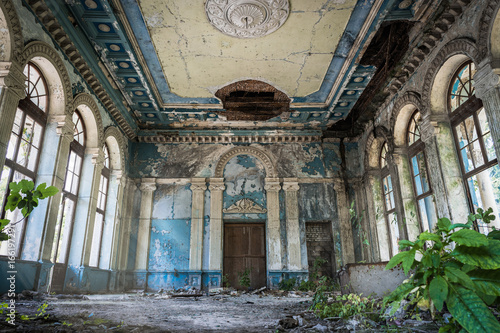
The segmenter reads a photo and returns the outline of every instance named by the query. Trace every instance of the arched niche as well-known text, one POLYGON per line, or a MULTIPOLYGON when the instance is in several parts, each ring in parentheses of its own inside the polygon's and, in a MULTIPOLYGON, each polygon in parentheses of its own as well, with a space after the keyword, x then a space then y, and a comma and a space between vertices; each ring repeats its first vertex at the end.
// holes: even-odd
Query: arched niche
POLYGON ((125 143, 122 135, 120 131, 114 126, 110 126, 105 130, 104 134, 105 142, 108 148, 110 157, 110 170, 124 170, 125 162, 125 143))
POLYGON ((71 83, 67 72, 63 62, 58 53, 51 47, 47 44, 42 42, 36 41, 28 44, 25 48, 23 54, 24 60, 23 67, 30 61, 34 63, 41 71, 47 83, 49 92, 49 105, 48 112, 49 116, 63 115, 72 113, 72 100, 71 83))
POLYGON ((10 62, 14 60, 20 62, 23 49, 23 39, 21 26, 13 4, 11 0, 0 0, 0 39, 2 42, 2 48, 0 48, 0 61, 10 62))
POLYGON ((408 92, 400 98, 394 107, 392 116, 391 121, 391 128, 393 128, 394 138, 394 146, 400 147, 406 144, 406 134, 409 121, 412 115, 417 109, 422 113, 422 104, 418 95, 412 92, 408 92))
POLYGON ((224 178, 224 169, 227 163, 234 157, 238 155, 250 155, 255 157, 261 161, 264 165, 265 170, 267 178, 278 178, 277 174, 274 159, 269 153, 262 150, 254 147, 245 146, 243 147, 237 147, 233 148, 227 152, 222 156, 217 164, 214 175, 215 178, 224 178))
POLYGON ((379 169, 380 167, 379 159, 382 146, 386 141, 390 144, 390 135, 387 129, 383 127, 379 126, 373 131, 369 135, 367 141, 365 155, 365 164, 371 169, 379 169))
POLYGON ((447 98, 449 86, 452 77, 457 68, 464 62, 469 59, 475 60, 477 53, 476 45, 471 41, 467 39, 456 39, 445 45, 439 52, 432 62, 425 76, 422 98, 430 107, 430 114, 447 114, 447 98))
POLYGON ((86 147, 91 148, 101 148, 104 143, 104 132, 102 124, 102 120, 98 109, 96 104, 91 96, 87 94, 83 93, 76 96, 73 102, 74 107, 75 111, 77 109, 82 117, 85 126, 86 134, 86 147))
POLYGON ((498 9, 497 12, 491 31, 490 43, 491 51, 492 58, 500 60, 500 17, 498 9))

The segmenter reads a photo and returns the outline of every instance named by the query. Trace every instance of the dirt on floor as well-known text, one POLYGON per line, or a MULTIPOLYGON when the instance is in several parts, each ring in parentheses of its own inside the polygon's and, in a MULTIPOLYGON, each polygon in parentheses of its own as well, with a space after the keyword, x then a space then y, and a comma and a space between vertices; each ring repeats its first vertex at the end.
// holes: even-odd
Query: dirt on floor
MULTIPOLYGON (((307 309, 311 300, 311 294, 305 293, 242 294, 240 291, 226 294, 218 293, 204 296, 163 294, 153 293, 94 295, 51 295, 35 294, 16 301, 17 314, 14 326, 0 318, 0 332, 139 332, 143 333, 156 332, 275 332, 283 329, 283 325, 291 325, 298 328, 298 317, 303 331, 323 331, 327 326, 317 326, 321 320, 315 318, 307 309), (291 324, 285 320, 291 319, 291 324)), ((1 317, 5 318, 5 312, 1 317)))

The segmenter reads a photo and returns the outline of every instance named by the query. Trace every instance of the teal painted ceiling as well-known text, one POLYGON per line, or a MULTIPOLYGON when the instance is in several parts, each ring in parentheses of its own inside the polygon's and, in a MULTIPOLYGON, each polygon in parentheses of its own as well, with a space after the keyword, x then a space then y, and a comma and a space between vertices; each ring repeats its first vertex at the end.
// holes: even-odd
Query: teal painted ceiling
MULTIPOLYGON (((152 0, 46 0, 47 4, 95 73, 109 82, 101 82, 113 99, 124 101, 118 107, 122 115, 138 135, 182 135, 191 134, 210 135, 228 131, 244 133, 272 133, 269 131, 285 131, 289 133, 318 134, 339 120, 345 119, 377 69, 372 66, 360 66, 359 62, 373 35, 384 21, 411 19, 419 1, 397 0, 354 0, 341 31, 333 30, 336 22, 327 22, 321 33, 330 34, 328 27, 332 27, 331 33, 339 33, 339 40, 333 45, 318 45, 327 50, 328 56, 320 58, 325 63, 317 65, 317 71, 309 74, 318 81, 317 90, 300 93, 300 85, 296 91, 284 91, 291 100, 290 111, 265 121, 230 121, 226 119, 221 101, 217 98, 209 77, 202 77, 188 73, 190 89, 183 89, 184 97, 177 94, 179 82, 184 82, 183 72, 168 66, 170 58, 173 64, 180 59, 167 52, 172 50, 161 50, 159 42, 164 37, 155 32, 151 15, 144 17, 152 0)), ((191 47, 199 47, 200 38, 220 38, 223 44, 229 42, 236 47, 246 42, 233 37, 228 37, 211 27, 207 28, 207 22, 197 22, 189 23, 190 35, 185 35, 184 53, 191 47)), ((336 8, 349 0, 318 1, 290 1, 290 20, 305 13, 294 9, 306 4, 317 7, 307 9, 313 13, 323 13, 336 8)), ((309 37, 314 26, 306 21, 299 29, 294 29, 286 23, 277 31, 288 38, 282 41, 283 47, 288 46, 303 35, 309 37)), ((273 84, 274 80, 266 77, 266 70, 258 69, 259 63, 266 63, 256 54, 245 77, 273 84)), ((286 77, 289 59, 272 59, 272 69, 286 77)), ((164 28, 182 29, 183 19, 170 15, 172 22, 167 22, 167 16, 160 17, 164 28)), ((230 75, 238 69, 233 65, 222 70, 228 85, 241 79, 241 74, 230 75)), ((189 16, 198 17, 205 11, 204 1, 192 1, 189 16)), ((265 42, 266 36, 252 42, 254 46, 265 42)), ((197 59, 184 59, 188 68, 197 59)), ((170 0, 169 5, 176 5, 176 1, 170 0)), ((312 53, 302 50, 306 57, 312 53)))

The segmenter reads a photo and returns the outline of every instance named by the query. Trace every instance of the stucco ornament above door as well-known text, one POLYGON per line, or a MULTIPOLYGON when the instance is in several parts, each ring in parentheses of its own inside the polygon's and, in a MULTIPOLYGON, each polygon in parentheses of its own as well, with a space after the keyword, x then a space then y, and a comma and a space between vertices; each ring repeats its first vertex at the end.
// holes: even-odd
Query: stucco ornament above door
POLYGON ((212 25, 223 33, 227 35, 239 38, 253 38, 265 36, 275 31, 283 25, 289 15, 289 4, 288 0, 207 0, 205 6, 205 10, 209 20, 212 25))
POLYGON ((245 198, 243 199, 238 201, 228 208, 223 210, 224 213, 266 213, 267 211, 266 209, 257 204, 253 201, 251 199, 245 198))

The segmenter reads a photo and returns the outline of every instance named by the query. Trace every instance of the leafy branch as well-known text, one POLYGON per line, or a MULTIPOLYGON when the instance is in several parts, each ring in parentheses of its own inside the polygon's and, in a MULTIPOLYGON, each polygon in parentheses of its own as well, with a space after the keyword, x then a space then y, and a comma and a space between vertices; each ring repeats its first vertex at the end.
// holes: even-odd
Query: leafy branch
POLYGON ((19 208, 23 216, 21 220, 11 223, 11 221, 7 219, 0 219, 0 242, 9 239, 9 235, 3 231, 6 226, 10 224, 12 226, 26 219, 38 205, 39 201, 54 195, 59 191, 56 187, 52 186, 47 187, 45 182, 35 187, 33 181, 24 179, 18 182, 11 182, 9 185, 10 192, 5 205, 5 210, 14 211, 19 208))
POLYGON ((466 224, 452 224, 448 218, 439 218, 436 232, 422 232, 416 241, 402 240, 398 244, 401 250, 409 247, 408 251, 401 252, 393 257, 386 266, 386 270, 401 265, 406 275, 413 269, 414 273, 408 282, 402 284, 384 299, 385 304, 391 303, 394 310, 398 308, 401 301, 411 294, 415 295, 414 302, 425 300, 431 304, 431 314, 436 309, 441 312, 445 305, 457 323, 469 332, 500 332, 500 324, 488 308, 500 294, 500 231, 494 230, 487 235, 482 234, 472 229, 475 221, 479 219, 486 223, 490 223, 495 217, 491 208, 487 210, 478 209, 477 214, 471 214, 466 224))

